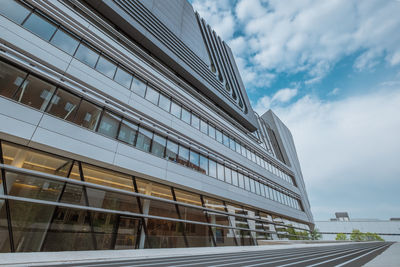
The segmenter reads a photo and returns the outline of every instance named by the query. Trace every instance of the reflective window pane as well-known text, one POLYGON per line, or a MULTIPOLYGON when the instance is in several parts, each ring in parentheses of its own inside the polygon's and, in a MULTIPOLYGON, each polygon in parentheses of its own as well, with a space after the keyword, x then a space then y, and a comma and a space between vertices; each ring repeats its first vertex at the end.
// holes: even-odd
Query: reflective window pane
POLYGON ((158 102, 159 107, 168 112, 170 112, 171 101, 170 98, 162 94, 160 94, 159 103, 158 102))
POLYGON ((200 120, 198 116, 194 114, 192 114, 192 117, 191 124, 194 128, 199 129, 200 125, 200 120))
POLYGON ((183 165, 189 165, 189 149, 181 145, 179 145, 178 162, 179 163, 183 165))
POLYGON ((97 106, 84 100, 82 100, 74 120, 75 123, 81 126, 89 129, 92 130, 96 129, 101 113, 102 109, 97 106))
POLYGON ((21 24, 30 12, 30 10, 24 7, 24 6, 13 0, 3 0, 1 5, 0 6, 0 14, 8 18, 18 24, 21 24))
POLYGON ((250 181, 248 176, 244 176, 245 189, 249 191, 250 191, 250 181))
POLYGON ((23 83, 19 89, 15 97, 17 101, 30 106, 39 110, 44 111, 48 104, 55 90, 55 86, 44 81, 31 75, 30 74, 26 80, 23 83))
POLYGON ((250 179, 250 191, 254 193, 255 193, 255 181, 252 179, 250 179))
POLYGON ((230 168, 225 166, 225 182, 230 183, 231 185, 232 181, 231 170, 230 168))
POLYGON ((204 174, 208 175, 208 159, 205 157, 201 155, 200 156, 200 169, 199 167, 200 172, 204 173, 204 174))
POLYGON ((147 224, 147 232, 145 248, 171 248, 186 247, 184 240, 183 233, 183 228, 184 228, 183 224, 178 222, 166 221, 155 219, 148 219, 147 224))
POLYGON ((217 164, 217 176, 218 180, 224 181, 224 166, 218 163, 217 164))
POLYGON ((150 150, 151 142, 153 134, 152 132, 142 127, 139 127, 139 130, 136 143, 135 146, 140 149, 144 151, 149 152, 150 150))
POLYGON ((82 43, 81 42, 75 54, 75 57, 79 60, 93 68, 94 68, 99 57, 99 54, 91 48, 90 48, 86 45, 82 43))
POLYGON ((191 115, 190 111, 182 107, 182 110, 181 119, 185 122, 189 124, 190 124, 191 120, 191 115))
POLYGON ((2 95, 8 98, 11 98, 15 92, 23 83, 27 75, 27 73, 19 70, 10 65, 0 61, 0 95, 2 95))
POLYGON ((78 109, 79 104, 81 100, 81 98, 61 89, 58 89, 56 93, 52 98, 46 112, 53 115, 65 120, 72 121, 74 121, 73 120, 78 109))
POLYGON ((103 56, 100 56, 96 65, 96 70, 97 70, 106 76, 112 79, 113 78, 117 67, 116 64, 115 64, 108 59, 103 56))
POLYGON ((236 142, 236 148, 235 149, 237 153, 241 153, 241 146, 239 142, 236 142))
POLYGON ((196 152, 192 150, 190 150, 190 167, 194 169, 198 170, 199 166, 199 161, 200 157, 199 153, 196 152))
POLYGON ((166 154, 166 158, 169 160, 176 162, 178 159, 178 144, 170 140, 168 140, 167 143, 166 154))
POLYGON ((137 94, 142 97, 145 97, 146 87, 146 83, 142 81, 135 77, 134 77, 132 81, 131 90, 137 94))
MULTIPOLYGON (((206 247, 213 246, 213 244, 209 231, 210 231, 210 227, 206 225, 202 225, 186 223, 185 222, 184 227, 185 235, 188 242, 189 247, 206 247)), ((195 217, 193 214, 201 216, 201 212, 198 210, 186 208, 184 209, 189 211, 184 213, 186 216, 186 214, 190 214, 194 217, 195 217)))
POLYGON ((154 134, 153 139, 152 147, 151 149, 151 153, 159 157, 163 158, 166 145, 166 139, 163 137, 157 134, 154 134))
POLYGON ((215 139, 215 127, 209 124, 208 129, 208 135, 214 139, 215 139))
POLYGON ((146 92, 145 98, 151 102, 152 103, 156 105, 158 105, 158 103, 159 95, 160 95, 158 91, 149 86, 148 85, 146 92))
POLYGON ((218 130, 216 130, 216 140, 221 143, 222 143, 223 137, 222 136, 222 132, 218 130))
POLYGON ((216 162, 210 159, 209 162, 209 175, 214 178, 217 178, 217 167, 216 162))
POLYGON ((244 185, 244 181, 243 174, 239 172, 238 175, 238 184, 240 188, 245 188, 244 185))
POLYGON ((29 16, 29 17, 24 23, 24 27, 36 34, 47 41, 49 41, 52 36, 56 30, 57 28, 56 26, 49 21, 43 17, 35 13, 34 13, 29 16))
POLYGON ((206 121, 202 120, 200 120, 200 131, 205 134, 208 134, 208 125, 206 121))
MULTIPOLYGON (((0 253, 6 253, 11 252, 10 245, 9 235, 8 228, 8 224, 6 214, 5 201, 2 199, 0 199, 0 253)), ((0 181, 0 186, 2 186, 1 183, 0 181)), ((0 175, 0 180, 1 178, 1 173, 0 175)))
POLYGON ((238 173, 234 170, 232 170, 232 184, 236 186, 238 186, 238 173))
POLYGON ((60 29, 59 28, 51 40, 51 43, 68 54, 73 55, 77 48, 79 44, 79 41, 71 35, 60 29))
POLYGON ((106 111, 107 112, 104 112, 99 125, 98 132, 103 134, 112 138, 116 138, 117 136, 119 125, 121 121, 121 117, 118 116, 110 112, 106 111))
POLYGON ((120 130, 118 135, 118 139, 129 144, 134 145, 136 136, 137 135, 138 127, 137 125, 129 121, 125 120, 123 120, 121 124, 120 130))
POLYGON ((127 88, 130 88, 131 86, 132 78, 133 78, 131 74, 127 71, 124 69, 120 67, 118 67, 115 75, 114 80, 118 83, 127 88))
POLYGON ((181 114, 181 106, 174 102, 172 102, 171 105, 171 114, 178 118, 180 118, 181 114))
POLYGON ((223 144, 228 147, 229 147, 230 141, 229 142, 229 137, 227 135, 223 134, 223 144))
POLYGON ((230 148, 233 150, 235 150, 236 145, 234 139, 229 138, 231 139, 229 139, 230 144, 230 148))

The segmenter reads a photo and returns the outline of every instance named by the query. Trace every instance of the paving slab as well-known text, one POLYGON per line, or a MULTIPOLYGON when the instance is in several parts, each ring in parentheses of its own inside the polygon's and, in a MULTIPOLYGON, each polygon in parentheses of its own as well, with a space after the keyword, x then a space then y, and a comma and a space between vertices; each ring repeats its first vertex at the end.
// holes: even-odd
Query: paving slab
POLYGON ((398 242, 397 242, 393 244, 381 254, 376 257, 366 264, 365 263, 364 267, 399 267, 400 265, 400 243, 398 242))

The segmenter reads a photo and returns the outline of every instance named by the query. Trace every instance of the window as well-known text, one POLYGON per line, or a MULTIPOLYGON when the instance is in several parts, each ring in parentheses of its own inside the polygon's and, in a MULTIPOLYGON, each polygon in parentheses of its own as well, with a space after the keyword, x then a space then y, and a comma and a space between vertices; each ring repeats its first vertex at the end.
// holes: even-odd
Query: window
POLYGON ((178 118, 180 118, 181 114, 181 109, 180 104, 179 106, 176 102, 172 101, 171 106, 171 114, 178 118))
POLYGON ((159 107, 168 112, 170 112, 171 101, 170 98, 162 94, 160 94, 159 103, 158 102, 159 107))
POLYGON ((203 173, 208 175, 209 174, 208 165, 208 159, 202 155, 200 155, 200 166, 199 171, 203 173))
POLYGON ((143 128, 144 127, 139 127, 139 130, 136 143, 135 146, 140 149, 144 151, 149 152, 150 150, 151 142, 153 133, 152 132, 148 130, 143 128))
POLYGON ((217 167, 216 162, 210 159, 209 160, 209 176, 214 177, 212 178, 217 178, 217 167))
POLYGON ((91 48, 89 48, 89 46, 82 43, 81 42, 75 54, 75 57, 84 63, 88 65, 93 68, 96 64, 99 57, 99 54, 96 52, 91 48))
POLYGON ((251 160, 254 162, 256 162, 255 154, 252 152, 251 153, 251 160))
POLYGON ((142 97, 144 97, 146 92, 146 83, 140 80, 135 77, 134 77, 132 81, 131 88, 131 90, 137 94, 142 97))
POLYGON ((229 138, 231 139, 229 139, 230 143, 230 148, 233 150, 235 150, 236 145, 234 139, 229 138))
POLYGON ((222 181, 224 181, 224 166, 218 163, 217 164, 217 178, 222 181))
POLYGON ((57 31, 51 40, 51 43, 63 51, 71 55, 73 55, 77 48, 79 44, 79 42, 77 39, 73 37, 69 34, 64 31, 65 30, 58 29, 57 31))
POLYGON ((202 120, 200 120, 200 131, 205 134, 208 134, 208 126, 206 121, 202 120))
POLYGON ((106 76, 112 79, 113 78, 116 71, 117 66, 108 59, 103 56, 100 56, 96 65, 96 70, 97 70, 106 76))
POLYGON ((242 173, 238 173, 238 183, 239 187, 244 188, 245 188, 244 185, 244 180, 243 175, 242 173))
POLYGON ((190 111, 189 111, 186 109, 182 107, 182 110, 181 119, 185 122, 189 124, 190 124, 191 120, 191 115, 190 111))
POLYGON ((237 171, 233 170, 232 171, 232 184, 236 186, 238 186, 238 175, 237 171))
POLYGON ((239 142, 236 142, 236 148, 235 149, 237 153, 241 153, 241 146, 239 142))
POLYGON ((100 122, 98 130, 98 132, 103 134, 112 138, 116 138, 117 136, 119 125, 121 121, 121 117, 115 115, 110 112, 106 111, 103 115, 100 122))
POLYGON ((250 191, 254 193, 255 193, 255 181, 252 179, 250 179, 250 191))
POLYGON ((256 194, 260 195, 261 193, 260 187, 260 183, 257 181, 255 181, 256 190, 256 194))
POLYGON ((147 89, 145 98, 151 102, 152 103, 156 105, 158 105, 159 95, 160 95, 159 92, 152 88, 153 87, 148 86, 147 89))
POLYGON ((47 108, 47 113, 51 114, 65 120, 72 121, 73 121, 74 118, 81 100, 80 98, 72 94, 61 89, 58 89, 56 93, 52 98, 48 107, 47 108))
POLYGON ((182 164, 183 165, 189 166, 189 149, 181 145, 179 145, 178 163, 182 164))
POLYGON ((246 157, 247 156, 246 151, 246 149, 242 144, 241 148, 241 152, 242 156, 246 157))
POLYGON ((17 2, 13 0, 3 0, 1 5, 0 8, 0 14, 8 18, 18 24, 21 24, 30 12, 30 10, 29 10, 17 2))
POLYGON ((210 137, 213 137, 211 138, 215 139, 215 127, 209 124, 209 128, 208 126, 209 132, 208 133, 210 137))
POLYGON ((20 87, 17 94, 15 98, 17 101, 30 106, 39 110, 44 111, 48 104, 55 90, 55 86, 48 83, 31 75, 30 74, 20 87))
POLYGON ((166 154, 166 158, 169 160, 176 162, 178 159, 178 144, 170 140, 167 141, 166 154))
POLYGON ((24 23, 24 27, 47 41, 49 41, 55 32, 57 28, 56 26, 43 17, 35 13, 33 13, 24 23))
POLYGON ((229 147, 230 141, 229 142, 229 137, 227 135, 223 134, 223 144, 228 147, 229 147))
POLYGON ((118 67, 115 75, 114 80, 118 83, 127 88, 130 88, 131 86, 132 78, 133 78, 131 74, 127 71, 124 69, 120 67, 118 67))
POLYGON ((223 140, 222 133, 222 132, 216 129, 216 140, 221 143, 222 143, 222 138, 223 140))
POLYGON ((151 149, 151 153, 159 157, 163 158, 166 145, 166 139, 163 137, 157 134, 154 134, 153 139, 153 141, 151 149))
MULTIPOLYGON (((2 95, 8 98, 11 98, 15 92, 23 83, 27 75, 28 74, 15 68, 3 62, 0 62, 0 95, 2 95)), ((6 5, 1 5, 2 7, 6 5)))
POLYGON ((231 184, 232 182, 232 177, 231 170, 230 168, 225 166, 225 182, 226 182, 231 184))
POLYGON ((74 120, 75 123, 91 130, 95 130, 97 126, 99 118, 101 113, 101 109, 97 106, 84 100, 82 100, 74 120))
POLYGON ((198 153, 194 151, 190 150, 190 167, 196 169, 196 171, 199 167, 199 160, 200 156, 199 153, 198 153))
POLYGON ((244 175, 245 189, 249 191, 250 191, 250 182, 249 177, 245 176, 244 175))
POLYGON ((125 120, 123 120, 121 124, 119 133, 118 135, 118 139, 129 144, 133 145, 135 144, 135 140, 137 135, 138 127, 137 125, 129 121, 125 120))
POLYGON ((199 129, 200 125, 200 120, 198 116, 194 114, 192 114, 191 124, 194 128, 199 129))

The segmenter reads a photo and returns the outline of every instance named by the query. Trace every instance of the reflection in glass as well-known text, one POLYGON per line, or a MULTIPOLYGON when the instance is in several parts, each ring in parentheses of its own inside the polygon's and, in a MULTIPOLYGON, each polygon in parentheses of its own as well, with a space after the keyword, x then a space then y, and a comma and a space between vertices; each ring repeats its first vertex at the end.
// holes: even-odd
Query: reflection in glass
POLYGON ((184 224, 185 230, 185 235, 188 242, 189 247, 209 247, 213 246, 213 244, 209 231, 210 230, 209 226, 194 224, 186 223, 184 224))
MULTIPOLYGON (((15 92, 23 83, 27 74, 27 73, 19 70, 10 65, 0 61, 0 95, 2 95, 8 98, 11 98, 15 92)), ((1 5, 4 6, 6 5, 1 5)))
POLYGON ((167 143, 166 154, 166 158, 169 160, 176 162, 178 159, 178 144, 170 140, 169 139, 167 143))
POLYGON ((93 68, 94 68, 99 57, 99 54, 91 48, 88 46, 82 43, 80 43, 79 47, 75 54, 75 57, 84 63, 88 65, 93 68))
POLYGON ((153 141, 151 149, 151 153, 159 157, 163 158, 166 145, 166 139, 160 135, 154 134, 153 139, 153 141))
POLYGON ((194 169, 198 170, 199 166, 199 157, 200 157, 198 153, 194 151, 190 150, 190 167, 194 169))
POLYGON ((29 10, 17 2, 13 0, 3 0, 1 5, 0 6, 0 14, 8 18, 18 24, 21 24, 30 12, 30 10, 29 10))
POLYGON ((222 143, 222 138, 223 140, 222 133, 222 132, 218 130, 216 130, 216 140, 221 143, 222 143))
POLYGON ((208 131, 209 136, 213 138, 214 140, 215 138, 215 127, 214 127, 211 125, 209 125, 208 129, 209 133, 208 131))
POLYGON ((204 133, 204 134, 208 134, 208 126, 207 122, 203 121, 205 120, 200 120, 200 131, 204 133))
POLYGON ((238 173, 234 170, 232 170, 232 184, 236 186, 238 186, 238 173))
POLYGON ((44 81, 31 75, 29 75, 27 79, 23 82, 18 91, 18 92, 14 98, 19 102, 30 106, 39 110, 44 111, 52 96, 55 90, 55 86, 44 81))
POLYGON ((79 41, 75 38, 71 36, 71 35, 60 29, 59 28, 51 40, 51 43, 68 54, 73 55, 77 48, 79 44, 79 41))
POLYGON ((147 232, 145 248, 171 248, 186 247, 184 240, 183 233, 184 227, 182 223, 175 222, 171 221, 166 221, 154 219, 148 219, 147 224, 147 232))
POLYGON ((192 114, 191 124, 194 128, 199 129, 200 125, 200 120, 198 116, 194 114, 192 114))
POLYGON ((162 94, 160 94, 159 103, 158 102, 159 107, 168 112, 170 112, 171 101, 170 98, 162 94))
POLYGON ((244 185, 244 181, 243 174, 239 172, 238 175, 238 183, 239 187, 244 189, 245 188, 244 185))
POLYGON ((84 100, 82 100, 74 120, 75 123, 83 127, 87 128, 91 130, 95 130, 97 126, 100 117, 101 111, 101 109, 97 106, 91 103, 84 100))
POLYGON ((142 127, 139 127, 139 130, 136 143, 135 146, 140 149, 144 151, 149 152, 150 150, 151 142, 153 134, 152 132, 142 127))
POLYGON ((205 156, 200 155, 200 166, 199 171, 207 175, 209 174, 208 165, 208 158, 204 157, 205 156))
POLYGON ((214 177, 212 178, 217 178, 217 167, 216 162, 210 159, 209 162, 209 176, 214 177))
POLYGON ((225 182, 229 183, 230 184, 232 183, 231 170, 230 168, 225 166, 225 182))
POLYGON ((112 138, 116 138, 117 136, 119 126, 121 119, 121 117, 115 115, 110 112, 106 111, 107 112, 104 112, 99 125, 98 132, 112 138))
POLYGON ((172 100, 171 107, 171 114, 178 118, 180 118, 181 114, 181 106, 176 103, 173 101, 172 100))
POLYGON ((118 67, 118 68, 115 75, 114 80, 123 86, 127 88, 129 88, 131 87, 132 75, 130 74, 124 69, 120 67, 118 67))
POLYGON ((134 249, 138 238, 137 233, 138 233, 138 229, 140 226, 140 220, 135 218, 120 216, 118 220, 119 221, 118 226, 117 234, 115 242, 115 246, 114 249, 134 249))
POLYGON ((142 81, 135 77, 133 77, 131 88, 131 90, 140 96, 144 98, 146 91, 146 83, 142 81))
POLYGON ((223 134, 223 144, 228 147, 229 147, 229 137, 227 135, 223 134))
POLYGON ((50 39, 53 35, 57 28, 57 27, 43 17, 35 13, 34 13, 29 16, 29 17, 24 23, 24 27, 36 34, 47 41, 51 40, 50 39))
POLYGON ((106 76, 112 79, 113 78, 117 67, 114 63, 107 59, 103 56, 100 56, 96 65, 96 70, 97 70, 106 76))
POLYGON ((224 166, 218 163, 217 164, 217 176, 218 180, 224 181, 224 166))
POLYGON ((178 163, 189 166, 189 149, 181 145, 179 145, 179 146, 178 163))
POLYGON ((65 120, 72 121, 74 121, 73 120, 78 109, 79 104, 81 99, 78 97, 72 94, 61 89, 58 89, 56 93, 52 98, 46 112, 53 115, 65 120))
POLYGON ((185 122, 189 124, 190 124, 191 120, 191 115, 190 111, 186 110, 188 109, 182 108, 182 110, 181 119, 185 122))
POLYGON ((156 105, 158 104, 159 96, 160 95, 158 91, 157 91, 151 87, 149 87, 151 86, 147 87, 146 96, 144 97, 152 103, 156 105))
POLYGON ((135 140, 137 135, 138 127, 137 125, 129 121, 125 120, 123 120, 121 124, 119 133, 118 135, 118 139, 129 144, 133 145, 135 144, 135 140))
MULTIPOLYGON (((8 230, 8 226, 6 214, 6 205, 4 200, 0 199, 0 253, 2 253, 11 252, 10 247, 9 234, 8 230)), ((1 182, 0 181, 0 186, 2 186, 1 182)), ((0 174, 0 180, 1 178, 1 172, 0 174)))

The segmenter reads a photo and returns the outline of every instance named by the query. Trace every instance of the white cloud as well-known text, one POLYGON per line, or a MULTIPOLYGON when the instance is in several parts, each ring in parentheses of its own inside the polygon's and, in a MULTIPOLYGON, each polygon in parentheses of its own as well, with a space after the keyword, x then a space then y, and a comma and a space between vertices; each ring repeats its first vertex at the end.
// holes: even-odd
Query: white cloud
POLYGON ((341 88, 334 88, 333 90, 328 93, 328 95, 333 96, 337 95, 339 93, 340 89, 341 88))
POLYGON ((286 103, 293 99, 297 94, 299 89, 295 88, 283 88, 285 89, 281 89, 275 93, 272 97, 266 96, 261 97, 257 102, 254 107, 254 109, 257 113, 261 115, 269 109, 271 108, 278 107, 282 104, 286 103))
POLYGON ((297 95, 297 88, 292 89, 288 88, 284 88, 275 93, 272 99, 273 101, 277 101, 283 103, 285 103, 289 101, 295 96, 297 95))
POLYGON ((291 130, 294 137, 312 207, 317 219, 327 219, 336 211, 342 210, 349 211, 355 217, 376 217, 385 218, 397 216, 400 212, 400 201, 398 194, 400 171, 399 157, 400 153, 400 116, 398 116, 400 104, 400 87, 389 89, 378 89, 367 95, 349 98, 333 102, 324 102, 317 98, 307 95, 288 107, 275 106, 274 111, 287 125, 291 130))

